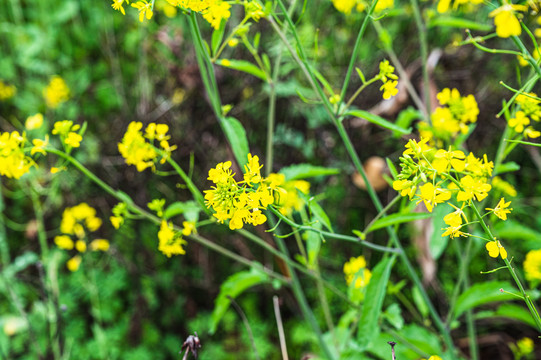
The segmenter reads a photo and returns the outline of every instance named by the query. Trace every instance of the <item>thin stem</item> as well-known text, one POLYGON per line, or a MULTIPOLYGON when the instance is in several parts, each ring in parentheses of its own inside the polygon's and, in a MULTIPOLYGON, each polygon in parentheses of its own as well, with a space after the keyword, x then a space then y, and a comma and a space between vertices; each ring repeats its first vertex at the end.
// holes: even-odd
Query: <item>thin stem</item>
POLYGON ((387 211, 399 201, 402 197, 401 195, 397 195, 371 220, 362 232, 365 234, 369 232, 370 231, 370 227, 379 219, 383 216, 386 215, 387 211))
POLYGON ((272 206, 269 206, 269 209, 284 222, 293 227, 303 231, 312 231, 317 233, 325 237, 354 242, 366 247, 383 252, 390 253, 395 253, 399 254, 403 252, 398 249, 390 248, 377 245, 366 241, 362 241, 357 237, 333 233, 315 228, 310 226, 297 224, 289 219, 283 215, 276 209, 272 206))
POLYGON ((273 303, 274 311, 276 319, 278 331, 279 336, 280 346, 282 357, 283 360, 289 360, 287 352, 287 347, 285 337, 282 320, 280 311, 279 300, 277 296, 273 296, 273 303))
MULTIPOLYGON (((541 319, 537 310, 529 295, 526 292, 523 286, 514 269, 507 258, 503 259, 520 292, 523 297, 526 304, 539 330, 541 331, 541 319)), ((473 209, 475 214, 480 220, 481 225, 484 231, 489 238, 496 240, 492 233, 482 218, 477 207, 472 204, 471 208, 473 209)))
POLYGON ((40 201, 39 196, 35 190, 35 186, 30 186, 30 193, 34 210, 36 217, 37 229, 37 233, 41 251, 44 262, 46 262, 48 258, 48 252, 47 237, 46 232, 44 226, 44 214, 41 202, 40 201))
POLYGON ((364 19, 360 29, 357 35, 356 41, 351 55, 350 60, 342 88, 341 92, 340 99, 344 99, 345 98, 350 79, 356 62, 359 49, 361 45, 361 41, 369 21, 372 20, 372 15, 377 4, 378 0, 372 0, 371 5, 364 19))
POLYGON ((418 0, 410 0, 413 10, 415 22, 418 29, 419 34, 420 46, 420 53, 421 57, 423 78, 424 92, 424 103, 426 111, 424 112, 426 116, 426 120, 430 125, 431 123, 429 115, 431 107, 430 100, 430 83, 427 63, 428 57, 428 48, 427 41, 425 23, 424 25, 418 0))

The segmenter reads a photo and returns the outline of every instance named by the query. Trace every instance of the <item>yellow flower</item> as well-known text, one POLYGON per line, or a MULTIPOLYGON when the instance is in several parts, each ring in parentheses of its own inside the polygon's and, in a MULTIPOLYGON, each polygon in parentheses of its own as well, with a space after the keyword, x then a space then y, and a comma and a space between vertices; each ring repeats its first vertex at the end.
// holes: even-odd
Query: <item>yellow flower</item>
POLYGON ((525 127, 523 134, 526 137, 531 139, 538 138, 540 135, 541 137, 541 132, 534 129, 534 128, 530 126, 526 128, 525 127))
POLYGON ((500 255, 502 259, 507 259, 507 253, 505 249, 501 244, 500 241, 494 240, 496 241, 491 241, 487 242, 486 247, 490 257, 496 258, 500 255))
POLYGON ((248 157, 248 164, 244 166, 245 169, 244 180, 248 185, 260 183, 262 179, 260 172, 260 169, 264 166, 259 164, 259 156, 252 156, 249 152, 248 157))
POLYGON ((332 0, 332 2, 335 8, 339 11, 347 15, 349 15, 350 14, 352 9, 356 6, 357 2, 357 0, 332 0))
POLYGON ((415 183, 409 180, 395 180, 392 185, 393 189, 400 192, 401 196, 405 196, 408 195, 410 199, 411 200, 415 194, 416 190, 417 187, 415 183))
POLYGON ((394 81, 388 81, 383 84, 380 88, 380 90, 383 90, 383 99, 389 99, 397 94, 398 92, 397 86, 398 82, 396 80, 394 81))
POLYGON ((535 280, 541 280, 541 249, 536 250, 532 250, 527 253, 523 265, 526 279, 530 281, 535 280))
POLYGON ((503 38, 507 38, 513 36, 517 36, 521 34, 521 27, 520 23, 515 14, 515 11, 520 11, 524 12, 528 10, 528 7, 524 5, 510 4, 504 4, 504 5, 491 12, 489 15, 490 17, 494 17, 494 21, 496 28, 496 33, 499 37, 503 38))
POLYGON ((446 231, 442 234, 442 238, 449 235, 452 238, 462 236, 468 236, 468 234, 461 231, 460 230, 462 226, 462 217, 467 221, 466 217, 462 209, 463 208, 457 208, 450 204, 452 206, 456 209, 454 212, 449 214, 444 217, 444 222, 449 226, 445 229, 446 231))
POLYGON ((158 236, 159 241, 158 250, 168 257, 170 257, 173 255, 182 255, 186 253, 182 246, 187 243, 182 238, 179 233, 174 230, 172 225, 164 220, 162 220, 158 236))
POLYGON ((121 143, 118 144, 119 151, 126 161, 127 165, 135 165, 140 172, 149 167, 153 167, 158 155, 149 143, 147 143, 141 131, 142 127, 142 122, 131 122, 128 126, 128 128, 123 138, 121 143))
POLYGON ((220 0, 208 0, 209 5, 206 11, 202 12, 203 18, 209 22, 214 29, 219 29, 222 20, 228 20, 231 14, 229 10, 231 6, 230 4, 224 1, 220 0))
POLYGON ((56 75, 51 77, 50 81, 46 88, 43 91, 43 95, 45 99, 47 106, 54 109, 58 107, 62 103, 69 99, 70 91, 67 85, 63 79, 59 76, 56 75))
POLYGON ((460 179, 460 183, 464 190, 460 190, 457 196, 457 201, 464 202, 469 200, 475 198, 479 201, 483 200, 488 194, 492 187, 480 179, 475 179, 470 176, 471 175, 467 175, 460 179))
POLYGON ((515 188, 509 183, 505 181, 498 176, 497 176, 493 178, 492 183, 493 188, 498 190, 512 197, 513 197, 517 196, 517 192, 515 188))
POLYGON ((416 203, 424 202, 426 207, 429 212, 432 212, 434 206, 445 201, 450 199, 451 193, 447 190, 436 187, 431 183, 427 183, 420 187, 420 194, 416 195, 421 199, 416 203))
MULTIPOLYGON (((123 4, 125 0, 113 0, 113 4, 110 6, 112 6, 114 10, 120 11, 123 15, 125 15, 125 11, 123 7, 123 4)), ((129 4, 129 2, 130 1, 126 0, 126 3, 129 4)))
POLYGON ((115 229, 119 229, 119 227, 123 224, 124 220, 122 217, 118 216, 112 216, 109 218, 111 223, 115 229))
POLYGON ((360 256, 356 258, 352 257, 349 261, 344 264, 343 271, 345 276, 346 282, 349 286, 354 281, 354 287, 358 289, 367 286, 370 280, 371 276, 370 270, 366 269, 366 262, 364 256, 360 256))
POLYGON ((494 209, 490 208, 486 208, 486 210, 488 210, 492 212, 499 218, 503 220, 507 220, 507 214, 508 214, 513 210, 512 208, 508 209, 507 209, 511 202, 512 201, 510 201, 506 203, 504 199, 505 198, 501 198, 499 202, 495 208, 494 209))
POLYGON ((76 235, 80 238, 84 237, 85 232, 83 226, 84 224, 90 232, 96 231, 102 224, 102 220, 96 217, 96 210, 85 203, 82 203, 78 205, 70 208, 69 207, 64 210, 60 227, 60 231, 65 234, 76 235))
POLYGON ((41 127, 43 123, 43 116, 41 113, 37 113, 36 115, 30 116, 26 119, 25 124, 26 129, 31 130, 37 129, 41 127))
POLYGON ((83 258, 79 255, 76 255, 67 262, 67 268, 72 272, 74 272, 78 270, 80 266, 82 259, 83 258))
POLYGON ((89 246, 92 251, 102 251, 104 252, 108 250, 110 246, 109 241, 108 241, 104 239, 96 239, 92 241, 89 246))
POLYGON ((46 152, 44 149, 46 145, 47 146, 49 141, 49 137, 50 136, 46 135, 44 140, 38 139, 34 139, 32 142, 33 146, 30 152, 32 156, 36 153, 39 153, 45 156, 46 152))
POLYGON ((80 142, 82 141, 82 136, 77 133, 73 132, 69 132, 67 137, 65 138, 64 142, 65 144, 74 148, 76 148, 80 146, 80 142))
POLYGON ((509 121, 509 126, 513 128, 517 132, 521 133, 524 129, 525 125, 529 125, 530 121, 528 117, 526 117, 524 112, 522 111, 518 111, 515 116, 515 118, 511 118, 509 121))
POLYGON ((24 149, 26 142, 25 134, 21 135, 18 131, 9 132, 0 133, 0 175, 18 179, 23 175, 29 171, 31 167, 35 165, 34 161, 29 157, 25 155, 24 149))
POLYGON ((79 240, 75 242, 75 247, 78 252, 82 253, 86 252, 87 248, 86 242, 82 240, 79 240))
POLYGON ((15 96, 16 91, 16 87, 12 85, 9 85, 0 80, 0 101, 3 101, 11 98, 15 96))
POLYGON ((60 236, 55 236, 54 241, 57 246, 61 249, 68 250, 72 250, 74 247, 74 243, 72 239, 69 236, 65 235, 58 235, 60 236))
POLYGON ((153 14, 152 8, 152 4, 147 2, 148 1, 144 0, 142 1, 137 1, 136 3, 132 3, 131 6, 138 9, 139 11, 139 22, 143 22, 145 17, 149 20, 152 18, 153 14))
POLYGON ((187 236, 191 235, 191 234, 196 232, 196 226, 195 222, 191 221, 183 221, 183 226, 182 235, 187 236))
POLYGON ((449 165, 454 169, 459 172, 464 171, 465 167, 465 161, 460 159, 466 159, 465 154, 461 151, 448 151, 441 149, 434 154, 435 159, 432 163, 432 167, 437 171, 441 173, 447 172, 449 165))

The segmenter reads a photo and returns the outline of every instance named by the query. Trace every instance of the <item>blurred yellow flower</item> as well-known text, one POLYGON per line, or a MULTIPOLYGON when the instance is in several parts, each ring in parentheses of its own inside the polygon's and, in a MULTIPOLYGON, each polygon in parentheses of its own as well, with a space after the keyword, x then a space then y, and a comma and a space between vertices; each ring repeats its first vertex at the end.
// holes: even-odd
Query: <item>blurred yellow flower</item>
POLYGON ((28 117, 25 122, 25 126, 27 130, 32 130, 37 129, 41 127, 43 123, 43 116, 40 112, 36 114, 28 117))
POLYGON ((16 87, 13 85, 9 85, 0 80, 0 101, 3 101, 12 98, 16 93, 16 87))
POLYGON ((66 83, 60 76, 56 75, 52 76, 48 85, 43 91, 43 95, 45 99, 47 106, 54 109, 58 107, 62 103, 68 100, 70 95, 70 91, 66 83))

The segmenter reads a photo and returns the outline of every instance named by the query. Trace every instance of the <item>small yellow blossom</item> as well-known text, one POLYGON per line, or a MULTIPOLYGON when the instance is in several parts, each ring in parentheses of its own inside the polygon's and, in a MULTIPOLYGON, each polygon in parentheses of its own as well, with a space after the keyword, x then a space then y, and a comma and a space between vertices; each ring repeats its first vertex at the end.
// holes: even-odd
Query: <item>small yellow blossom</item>
POLYGON ((10 178, 18 179, 29 171, 31 167, 35 165, 34 161, 29 157, 25 155, 25 150, 26 138, 24 132, 21 136, 16 130, 10 133, 8 132, 0 133, 0 175, 10 178))
POLYGON ((339 11, 347 15, 349 15, 354 7, 356 6, 357 2, 357 0, 332 0, 332 2, 335 8, 339 11))
POLYGON ((72 258, 66 263, 68 270, 71 270, 69 271, 74 272, 78 270, 82 261, 82 257, 79 255, 77 255, 72 258))
POLYGON ((43 116, 40 112, 36 114, 28 117, 25 122, 25 126, 27 130, 32 130, 37 129, 41 127, 43 123, 43 116))
POLYGON ((77 240, 75 243, 75 247, 78 252, 82 253, 86 252, 87 248, 86 242, 82 240, 77 240))
POLYGON ((464 190, 460 190, 457 196, 457 201, 462 202, 470 200, 475 198, 479 201, 483 200, 488 194, 492 187, 481 179, 475 179, 470 176, 471 175, 467 175, 460 179, 460 183, 464 190))
POLYGON ((521 34, 521 26, 519 21, 516 16, 515 11, 520 11, 524 12, 528 10, 528 7, 524 5, 511 4, 505 3, 504 5, 492 11, 489 15, 490 17, 494 17, 494 23, 496 27, 496 33, 499 37, 503 38, 507 38, 513 36, 517 36, 521 34))
POLYGON ((510 206, 511 201, 510 201, 506 203, 504 199, 505 198, 501 198, 499 202, 495 208, 494 209, 490 208, 486 208, 486 210, 488 210, 492 212, 499 218, 503 220, 507 220, 507 214, 512 213, 510 212, 514 209, 510 208, 508 210, 509 204, 510 206))
POLYGON ((0 80, 0 101, 3 101, 12 98, 16 93, 16 87, 13 85, 9 85, 0 80))
POLYGON ((33 146, 30 152, 32 156, 37 153, 44 155, 46 154, 46 151, 43 149, 48 145, 49 141, 49 137, 50 136, 46 135, 44 140, 38 139, 34 139, 32 142, 33 146))
POLYGON ((532 250, 527 253, 523 265, 526 279, 530 281, 541 281, 541 249, 536 250, 532 250))
POLYGON ((43 95, 45 99, 47 106, 54 109, 58 107, 62 103, 68 100, 70 95, 70 91, 65 81, 59 76, 56 75, 51 77, 50 81, 46 88, 43 91, 43 95))
POLYGON ((122 224, 123 224, 124 220, 122 217, 118 216, 112 216, 109 218, 111 223, 115 229, 119 229, 122 224))
POLYGON ((139 10, 139 22, 143 22, 146 16, 147 21, 151 19, 153 15, 152 7, 152 3, 149 3, 145 0, 141 1, 137 1, 136 3, 132 3, 131 6, 139 10))
POLYGON ((350 260, 344 264, 343 271, 345 276, 346 282, 349 286, 353 281, 353 286, 357 289, 362 288, 367 286, 370 280, 372 275, 370 270, 366 269, 366 262, 364 256, 360 256, 355 258, 353 256, 350 260))
POLYGON ((202 13, 204 19, 208 21, 215 30, 219 29, 222 20, 228 20, 231 14, 229 9, 231 5, 225 1, 219 0, 208 0, 210 5, 206 11, 202 13))
POLYGON ((123 3, 126 2, 128 5, 129 3, 129 1, 127 0, 113 0, 113 4, 110 6, 112 6, 114 10, 120 11, 123 15, 125 15, 125 11, 123 7, 123 3))
POLYGON ((515 131, 519 133, 523 132, 525 126, 530 124, 530 120, 527 116, 526 118, 524 111, 518 111, 515 116, 515 117, 510 119, 508 123, 510 127, 514 128, 515 131))
POLYGON ((92 241, 89 246, 92 251, 108 251, 110 244, 108 240, 102 239, 96 239, 92 241))
POLYGON ((442 203, 450 199, 451 193, 445 189, 439 188, 431 183, 426 183, 420 187, 420 194, 418 194, 419 200, 417 204, 423 201, 426 207, 429 212, 432 212, 434 205, 435 207, 438 203, 442 203))
POLYGON ((502 259, 507 259, 507 252, 503 246, 501 245, 500 241, 494 240, 495 241, 491 241, 487 242, 486 247, 490 257, 496 258, 500 255, 502 259))
POLYGON ((68 250, 72 250, 74 247, 74 243, 72 239, 69 236, 65 235, 59 235, 54 238, 54 241, 57 246, 61 249, 68 250))
POLYGON ((69 132, 67 137, 65 138, 64 142, 65 144, 74 148, 76 148, 80 146, 80 142, 82 141, 82 136, 77 133, 73 132, 69 132))
POLYGON ((196 232, 196 226, 195 222, 191 221, 183 221, 183 226, 182 235, 187 236, 191 235, 191 234, 196 232))
POLYGON ((182 238, 179 233, 175 231, 170 223, 168 223, 164 220, 162 220, 158 236, 159 241, 158 250, 168 257, 170 257, 173 255, 182 255, 186 253, 182 246, 187 243, 182 238))
POLYGON ((380 88, 383 92, 383 96, 382 94, 383 99, 389 99, 394 96, 398 93, 398 91, 397 87, 398 81, 394 80, 396 81, 388 81, 383 84, 380 88))

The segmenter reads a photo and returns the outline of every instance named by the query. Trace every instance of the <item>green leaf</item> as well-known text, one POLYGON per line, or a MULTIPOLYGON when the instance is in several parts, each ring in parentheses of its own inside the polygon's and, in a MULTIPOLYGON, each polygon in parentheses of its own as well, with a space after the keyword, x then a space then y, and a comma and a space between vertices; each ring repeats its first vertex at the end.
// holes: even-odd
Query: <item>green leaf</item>
POLYGON ((501 174, 507 172, 517 171, 520 170, 520 165, 512 161, 511 162, 507 162, 499 165, 496 167, 495 172, 497 174, 501 174))
POLYGON ((396 213, 381 218, 374 222, 371 227, 366 231, 368 232, 373 231, 390 226, 401 223, 410 222, 417 220, 429 218, 434 215, 431 213, 396 213))
POLYGON ((494 234, 497 238, 501 239, 510 240, 519 240, 526 243, 525 246, 529 249, 538 249, 541 245, 541 233, 535 230, 528 227, 522 223, 516 221, 510 220, 498 222, 494 227, 494 234))
POLYGON ((248 61, 244 60, 224 59, 216 60, 216 64, 229 68, 247 73, 257 77, 263 80, 263 81, 267 81, 267 77, 264 71, 255 65, 248 61))
POLYGON ((377 264, 373 270, 371 279, 366 290, 366 296, 362 308, 359 322, 358 335, 357 339, 360 347, 365 350, 378 335, 379 331, 378 320, 382 311, 382 307, 391 270, 396 256, 393 257, 385 258, 377 264))
POLYGON ((304 179, 319 176, 334 175, 339 174, 340 170, 336 168, 329 168, 307 164, 296 164, 281 169, 280 172, 282 174, 286 177, 286 181, 304 179))
POLYGON ((401 314, 401 310, 400 306, 396 303, 394 303, 387 307, 387 308, 383 314, 384 318, 394 327, 398 330, 399 330, 403 327, 405 322, 401 314))
POLYGON ((423 114, 418 110, 411 106, 399 112, 397 119, 395 123, 398 126, 402 128, 409 128, 413 122, 413 121, 421 119, 423 119, 423 114))
POLYGON ((449 240, 449 236, 442 237, 444 230, 441 230, 449 225, 445 225, 444 219, 445 215, 453 209, 448 206, 441 205, 436 207, 433 211, 434 216, 432 219, 432 231, 429 240, 429 248, 430 252, 435 260, 439 259, 447 247, 449 240))
MULTIPOLYGON (((317 233, 313 231, 308 231, 304 233, 306 237, 306 249, 308 257, 308 266, 311 270, 316 268, 317 261, 321 246, 321 236, 317 233)), ((312 226, 317 229, 321 229, 321 224, 317 223, 312 226)))
POLYGON ((398 173, 396 168, 392 161, 388 158, 385 158, 386 162, 393 179, 397 179, 398 173))
POLYGON ((234 154, 238 163, 242 167, 247 161, 247 156, 249 152, 249 147, 245 129, 244 128, 240 121, 232 117, 226 117, 221 119, 222 126, 225 134, 232 148, 234 154))
POLYGON ((256 268, 252 267, 249 271, 242 271, 228 277, 222 284, 220 288, 220 292, 215 302, 215 306, 211 317, 211 321, 209 333, 213 335, 216 330, 217 326, 229 307, 231 302, 229 298, 235 299, 235 298, 248 289, 260 284, 269 283, 271 282, 267 274, 256 268))
POLYGON ((333 94, 334 92, 333 88, 331 86, 321 73, 313 66, 309 66, 311 70, 319 81, 325 88, 328 92, 328 93, 333 94))
POLYGON ((16 258, 4 269, 3 274, 6 279, 12 279, 14 275, 39 261, 39 258, 37 254, 33 252, 26 252, 16 258))
POLYGON ((476 319, 491 319, 495 317, 503 317, 519 321, 524 323, 536 329, 538 328, 530 312, 523 306, 518 305, 514 304, 505 303, 500 306, 496 311, 491 310, 479 312, 475 316, 476 319))
POLYGON ((224 21, 220 23, 220 27, 216 30, 213 31, 212 36, 211 42, 212 52, 213 55, 217 55, 216 54, 222 42, 224 36, 226 24, 226 22, 224 21))
POLYGON ((358 110, 350 110, 344 115, 348 116, 352 116, 364 119, 372 123, 380 126, 387 129, 399 134, 407 134, 411 133, 411 127, 406 129, 388 121, 378 116, 366 111, 357 109, 358 110))
POLYGON ((454 318, 458 318, 461 314, 470 309, 492 302, 513 300, 518 299, 514 296, 500 291, 502 288, 507 291, 517 293, 516 289, 511 286, 508 282, 502 281, 489 281, 486 282, 475 284, 459 296, 456 303, 454 311, 454 318))
POLYGON ((435 27, 452 27, 464 29, 468 29, 480 31, 491 31, 493 27, 487 24, 461 18, 449 16, 438 16, 430 20, 427 25, 428 28, 435 27))
POLYGON ((327 215, 323 209, 316 201, 314 197, 309 198, 308 199, 306 195, 301 192, 298 193, 305 199, 305 200, 310 210, 313 217, 323 224, 330 232, 333 232, 332 226, 328 216, 327 215))
POLYGON ((419 291, 418 287, 413 287, 412 290, 412 297, 415 304, 416 308, 421 314, 422 316, 426 318, 429 314, 429 310, 427 305, 424 299, 421 294, 420 289, 419 291))
POLYGON ((165 209, 164 214, 164 218, 167 219, 183 214, 187 221, 197 221, 201 210, 200 206, 194 201, 188 201, 186 202, 175 202, 171 204, 165 209))

